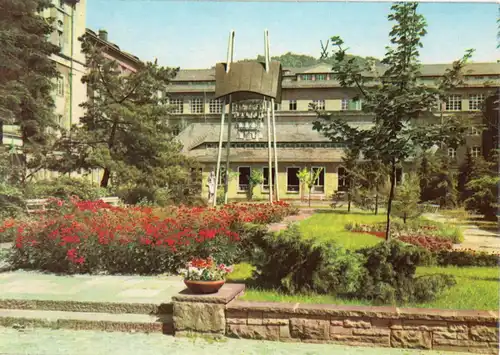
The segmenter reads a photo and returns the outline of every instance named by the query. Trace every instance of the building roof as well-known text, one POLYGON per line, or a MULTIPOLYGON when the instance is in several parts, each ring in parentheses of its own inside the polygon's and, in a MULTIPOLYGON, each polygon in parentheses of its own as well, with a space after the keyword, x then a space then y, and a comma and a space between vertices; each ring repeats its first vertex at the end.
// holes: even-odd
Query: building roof
POLYGON ((86 34, 91 35, 95 42, 96 42, 106 46, 106 48, 112 52, 114 53, 112 54, 118 55, 134 64, 138 65, 142 63, 140 59, 136 56, 129 53, 125 51, 121 50, 119 46, 109 41, 100 38, 98 34, 92 30, 87 28, 86 30, 86 34))
MULTIPOLYGON (((173 81, 215 81, 215 68, 210 69, 181 69, 173 81)), ((473 75, 477 76, 488 75, 500 75, 500 63, 491 63, 470 63, 466 65, 464 71, 465 75, 473 75)), ((332 72, 330 64, 321 63, 310 67, 296 68, 283 68, 284 71, 288 71, 291 73, 284 76, 290 75, 320 73, 330 73, 332 72)), ((452 63, 446 64, 423 64, 420 69, 421 75, 431 77, 444 75, 446 69, 452 68, 452 63)), ((381 65, 377 65, 377 70, 381 75, 385 68, 381 65)))
MULTIPOLYGON (((312 122, 278 122, 276 124, 276 138, 277 142, 297 143, 330 142, 324 135, 312 128, 312 122)), ((216 123, 191 123, 179 134, 178 139, 183 144, 185 152, 191 152, 204 143, 218 143, 220 132, 220 124, 216 123)), ((231 137, 231 142, 238 143, 250 142, 239 136, 238 121, 232 124, 231 137)), ((267 125, 263 122, 260 131, 263 137, 252 142, 267 142, 267 125)), ((369 129, 373 124, 370 120, 363 122, 352 122, 351 125, 356 127, 369 129)), ((223 131, 223 142, 227 142, 227 123, 223 131)))

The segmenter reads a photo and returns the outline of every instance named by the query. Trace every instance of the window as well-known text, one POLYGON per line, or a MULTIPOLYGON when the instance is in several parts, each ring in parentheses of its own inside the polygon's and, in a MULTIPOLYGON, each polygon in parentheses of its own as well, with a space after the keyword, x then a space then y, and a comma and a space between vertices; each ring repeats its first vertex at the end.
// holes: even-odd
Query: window
POLYGON ((63 31, 58 30, 57 33, 57 45, 59 46, 61 53, 64 49, 64 38, 63 31))
POLYGON ((289 110, 294 111, 298 110, 297 109, 297 101, 295 100, 290 100, 289 103, 289 110))
MULTIPOLYGON (((263 179, 262 190, 265 191, 269 191, 269 169, 268 167, 264 167, 263 170, 263 179)), ((276 175, 275 174, 275 168, 272 168, 272 185, 275 186, 276 175)))
POLYGON ((316 76, 316 80, 321 81, 327 80, 326 79, 326 74, 317 74, 316 76))
POLYGON ((344 111, 348 110, 349 108, 349 99, 345 98, 344 97, 341 101, 341 110, 344 111))
POLYGON ((473 126, 470 129, 470 135, 473 136, 479 136, 481 132, 480 131, 479 129, 473 126))
POLYGON ((64 96, 64 79, 63 77, 59 77, 58 79, 57 77, 57 95, 60 96, 64 96))
POLYGON ((338 170, 337 174, 338 176, 338 191, 347 191, 349 186, 348 176, 347 171, 344 167, 339 167, 338 170))
POLYGON ((312 192, 315 193, 323 194, 325 191, 325 169, 321 167, 312 167, 311 172, 313 175, 313 177, 317 174, 319 170, 321 170, 319 173, 318 178, 314 181, 313 185, 312 192))
POLYGON ((280 111, 281 109, 281 104, 275 102, 274 105, 274 110, 276 111, 280 111))
POLYGON ((402 168, 398 167, 400 168, 396 168, 396 184, 398 185, 402 183, 403 177, 403 172, 402 168))
POLYGON ((452 159, 455 159, 456 157, 456 149, 454 148, 448 148, 448 157, 452 159))
POLYGON ((469 110, 473 110, 476 111, 481 109, 484 102, 485 98, 483 94, 474 94, 469 96, 469 110))
POLYGON ((183 113, 183 99, 181 98, 177 98, 179 99, 170 99, 170 104, 171 104, 173 109, 172 112, 173 113, 183 113))
POLYGON ((249 183, 249 179, 251 171, 250 167, 238 167, 238 174, 239 172, 238 179, 238 190, 241 191, 247 191, 249 183))
POLYGON ((300 168, 296 167, 287 167, 287 192, 289 192, 298 193, 300 189, 300 183, 299 178, 296 176, 299 172, 300 168))
POLYGON ((191 113, 204 113, 204 102, 202 98, 192 98, 190 101, 190 107, 191 113))
POLYGON ((214 99, 209 101, 209 112, 212 113, 221 113, 222 111, 222 101, 219 99, 214 99))
POLYGON ((462 99, 461 95, 452 95, 448 97, 446 102, 445 109, 447 111, 460 111, 462 108, 462 99))
POLYGON ((325 110, 325 100, 313 100, 313 104, 315 105, 317 110, 325 110))
POLYGON ((481 153, 481 148, 477 146, 473 146, 475 147, 472 147, 471 152, 472 157, 479 157, 481 153))
POLYGON ((309 81, 311 81, 313 77, 313 76, 309 74, 305 74, 307 75, 302 75, 302 80, 309 81))

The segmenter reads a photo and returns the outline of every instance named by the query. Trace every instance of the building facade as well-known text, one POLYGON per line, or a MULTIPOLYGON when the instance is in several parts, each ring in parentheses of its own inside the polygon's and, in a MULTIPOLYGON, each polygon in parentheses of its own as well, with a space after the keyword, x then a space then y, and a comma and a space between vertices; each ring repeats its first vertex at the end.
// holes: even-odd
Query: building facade
MULTIPOLYGON (((314 103, 317 108, 343 116, 354 126, 370 128, 373 116, 362 111, 362 101, 353 100, 357 93, 354 89, 342 88, 334 78, 329 65, 320 64, 313 67, 295 69, 287 68, 283 69, 282 102, 275 105, 276 117, 276 131, 279 163, 278 170, 280 197, 284 199, 299 199, 301 194, 297 173, 302 168, 321 171, 313 189, 314 198, 327 199, 335 192, 346 188, 345 170, 342 166, 343 147, 333 143, 311 127, 317 115, 309 110, 309 104, 314 103)), ((180 127, 179 138, 187 155, 197 159, 203 165, 203 195, 208 195, 206 180, 209 173, 215 171, 220 127, 221 101, 214 99, 215 89, 215 69, 199 70, 181 70, 167 90, 174 112, 172 121, 180 127)), ((470 130, 466 138, 466 145, 457 149, 442 147, 451 159, 458 164, 469 149, 473 155, 481 155, 483 150, 483 135, 480 128, 483 116, 482 107, 485 100, 500 83, 500 63, 471 63, 466 67, 464 84, 457 88, 441 106, 443 116, 454 114, 459 114, 470 117, 470 130)), ((268 161, 267 128, 264 120, 248 137, 248 129, 243 122, 236 122, 232 125, 230 164, 231 170, 240 174, 229 183, 229 195, 231 199, 245 198, 251 169, 258 169, 264 173, 264 184, 254 190, 255 198, 265 198, 269 192, 268 179, 268 161)), ((452 65, 432 64, 422 66, 420 80, 431 85, 452 65)), ((222 154, 222 165, 225 166, 225 154, 222 154)), ((224 143, 228 139, 224 132, 224 143)))

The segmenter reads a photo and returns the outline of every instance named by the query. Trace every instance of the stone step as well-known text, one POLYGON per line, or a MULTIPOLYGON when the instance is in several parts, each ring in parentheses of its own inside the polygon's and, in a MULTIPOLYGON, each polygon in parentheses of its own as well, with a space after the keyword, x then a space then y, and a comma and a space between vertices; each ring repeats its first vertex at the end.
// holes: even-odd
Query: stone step
POLYGON ((48 311, 17 309, 0 309, 0 326, 21 328, 43 328, 62 329, 83 330, 106 331, 151 333, 155 333, 173 334, 172 315, 165 315, 157 316, 141 314, 127 314, 84 312, 48 311))
POLYGON ((149 315, 170 314, 173 312, 171 303, 154 304, 152 303, 137 303, 109 302, 56 300, 17 299, 9 299, 0 299, 0 309, 34 310, 45 311, 81 312, 90 313, 127 314, 149 315))

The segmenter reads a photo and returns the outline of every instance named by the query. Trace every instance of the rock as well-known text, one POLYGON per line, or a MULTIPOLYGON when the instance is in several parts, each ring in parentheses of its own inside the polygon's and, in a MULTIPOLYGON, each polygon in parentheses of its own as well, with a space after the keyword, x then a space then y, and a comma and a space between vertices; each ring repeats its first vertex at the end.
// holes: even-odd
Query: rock
POLYGON ((330 322, 326 320, 308 319, 300 319, 292 318, 291 321, 291 334, 293 338, 308 339, 325 340, 329 340, 329 330, 330 322))
POLYGON ((432 349, 432 341, 431 332, 426 331, 406 330, 393 330, 391 334, 391 343, 392 347, 406 348, 419 349, 432 349))
POLYGON ((226 325, 224 305, 218 304, 187 302, 174 302, 173 311, 173 322, 175 331, 188 331, 206 333, 224 333, 226 325))

